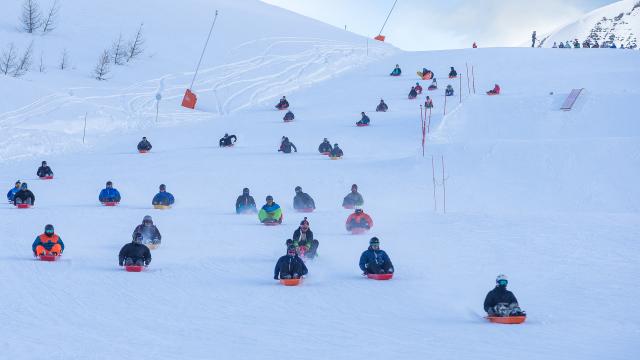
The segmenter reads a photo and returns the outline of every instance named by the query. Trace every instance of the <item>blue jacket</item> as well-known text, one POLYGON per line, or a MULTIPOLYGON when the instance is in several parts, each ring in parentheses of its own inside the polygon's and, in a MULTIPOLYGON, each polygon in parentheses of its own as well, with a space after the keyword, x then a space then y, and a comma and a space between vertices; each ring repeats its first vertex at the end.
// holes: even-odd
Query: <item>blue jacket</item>
POLYGON ((369 263, 375 263, 379 265, 385 264, 387 262, 392 262, 384 250, 374 250, 369 246, 368 250, 364 251, 360 257, 359 266, 362 271, 366 271, 366 265, 369 263))
POLYGON ((175 202, 174 197, 171 193, 164 191, 165 192, 160 192, 153 197, 152 204, 155 205, 171 205, 175 202))
POLYGON ((106 202, 111 201, 120 202, 121 198, 120 194, 117 189, 113 188, 106 188, 102 190, 101 191, 99 195, 99 201, 102 202, 106 202))
POLYGON ((280 209, 280 207, 277 203, 273 202, 271 206, 269 206, 266 204, 262 206, 262 210, 263 209, 267 212, 274 212, 278 209, 280 209))
POLYGON ((17 188, 13 187, 7 194, 7 198, 9 202, 13 202, 15 195, 20 189, 21 188, 17 188))

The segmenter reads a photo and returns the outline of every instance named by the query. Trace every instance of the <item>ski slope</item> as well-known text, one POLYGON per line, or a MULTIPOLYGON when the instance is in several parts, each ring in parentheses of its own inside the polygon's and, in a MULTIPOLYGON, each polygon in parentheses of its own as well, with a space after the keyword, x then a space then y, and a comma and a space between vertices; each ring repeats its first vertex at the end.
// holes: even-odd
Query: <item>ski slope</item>
MULTIPOLYGON (((197 112, 179 109, 180 94, 189 78, 182 66, 166 63, 153 74, 146 74, 150 59, 122 71, 139 74, 81 90, 72 85, 86 80, 66 78, 80 102, 55 93, 69 89, 45 78, 33 80, 0 78, 0 83, 34 90, 25 102, 0 106, 5 157, 0 162, 0 181, 8 190, 17 178, 28 182, 36 197, 36 206, 28 210, 0 207, 4 249, 0 257, 0 276, 4 289, 0 333, 4 357, 15 359, 109 359, 118 356, 164 359, 327 359, 379 358, 488 359, 629 359, 638 357, 639 316, 633 311, 638 295, 639 216, 640 130, 632 105, 639 94, 640 69, 635 53, 603 49, 596 52, 560 52, 549 49, 483 49, 410 53, 383 46, 376 53, 347 55, 355 46, 330 31, 294 30, 292 40, 270 35, 236 53, 228 63, 208 64, 196 91, 201 95, 197 112), (309 275, 302 287, 285 287, 272 280, 274 263, 285 251, 285 243, 305 215, 320 243, 318 259, 308 263, 309 275), (117 267, 117 253, 145 214, 152 215, 164 239, 144 273, 127 273, 117 267), (517 326, 494 325, 482 320, 482 302, 499 272, 508 274, 511 288, 528 314, 527 323, 517 326), (424 159, 420 147, 419 101, 406 99, 417 69, 434 69, 441 89, 431 95, 435 104, 424 159), (377 236, 395 264, 396 276, 389 282, 363 280, 356 264, 370 237, 377 236), (246 185, 260 205, 270 193, 283 208, 285 222, 277 227, 263 227, 253 215, 235 215, 233 202, 246 185), (348 213, 339 204, 355 182, 376 225, 368 235, 353 236, 343 229, 348 213), (46 224, 52 222, 68 248, 59 263, 32 261, 30 245, 46 224), (463 97, 447 98, 447 116, 443 117, 445 77, 450 65, 465 74, 465 61, 474 66, 476 95, 471 94, 463 77, 463 97), (78 143, 78 116, 92 107, 104 109, 106 121, 93 118, 86 145, 78 143), (298 184, 315 199, 318 209, 312 214, 295 214, 291 203, 298 184), (107 180, 112 180, 124 198, 117 208, 100 207, 96 196, 107 180), (177 197, 172 210, 153 210, 150 202, 161 182, 177 197), (345 159, 333 162, 316 152, 324 136, 344 149, 345 159), (272 105, 285 93, 297 120, 286 124, 272 105), (560 112, 559 106, 572 88, 586 88, 571 112, 560 112), (37 165, 45 158, 57 176, 51 181, 35 180, 37 165), (276 152, 281 136, 289 136, 299 152, 287 155, 276 152), (216 142, 226 132, 239 136, 235 148, 218 149, 216 142), (155 146, 150 154, 139 155, 134 147, 143 135, 155 146), (160 122, 155 123, 152 99, 161 88, 160 122), (370 128, 354 127, 362 110, 372 118, 370 128), (504 92, 496 98, 482 95, 497 82, 504 92), (389 113, 373 112, 381 97, 390 107, 389 113), (404 71, 400 79, 387 76, 397 62, 404 71), (440 159, 445 158, 446 214, 440 159), (273 50, 285 45, 291 51, 279 59, 273 50), (431 156, 436 160, 436 185, 432 181, 431 156), (126 102, 139 96, 133 111, 128 112, 126 102)), ((265 6, 261 19, 293 15, 265 6)))

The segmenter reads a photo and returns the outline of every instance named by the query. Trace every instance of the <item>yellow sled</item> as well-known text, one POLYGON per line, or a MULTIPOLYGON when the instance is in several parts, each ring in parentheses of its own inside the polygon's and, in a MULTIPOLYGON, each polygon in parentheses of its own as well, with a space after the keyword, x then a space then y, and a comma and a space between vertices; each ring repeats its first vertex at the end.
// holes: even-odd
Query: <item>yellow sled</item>
POLYGON ((159 244, 155 244, 149 243, 148 244, 144 244, 151 250, 154 250, 158 248, 159 244))
POLYGON ((169 209, 172 207, 169 205, 153 205, 155 209, 159 209, 164 210, 169 209))

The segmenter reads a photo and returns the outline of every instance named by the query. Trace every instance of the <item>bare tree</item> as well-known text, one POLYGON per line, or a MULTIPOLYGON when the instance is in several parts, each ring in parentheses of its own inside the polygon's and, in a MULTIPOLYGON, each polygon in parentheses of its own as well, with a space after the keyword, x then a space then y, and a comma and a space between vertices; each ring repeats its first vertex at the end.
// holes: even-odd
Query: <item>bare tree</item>
POLYGON ((17 53, 15 46, 12 42, 5 51, 4 50, 0 59, 0 72, 6 76, 9 72, 12 72, 15 66, 15 62, 17 53))
POLYGON ((44 72, 46 68, 45 67, 43 58, 44 54, 43 50, 41 53, 39 67, 39 72, 42 73, 44 72))
POLYGON ((134 40, 129 42, 127 59, 126 61, 128 62, 142 54, 143 50, 144 52, 143 46, 145 42, 142 32, 143 23, 141 23, 139 28, 135 36, 134 40))
POLYGON ((59 14, 60 6, 58 0, 54 0, 54 1, 46 16, 42 22, 42 32, 47 33, 53 31, 56 27, 56 23, 58 12, 59 14))
POLYGON ((60 69, 61 70, 65 70, 69 65, 69 55, 67 50, 68 49, 64 48, 61 54, 59 67, 60 69))
POLYGON ((94 70, 94 75, 97 80, 106 80, 106 76, 110 71, 110 66, 111 56, 108 50, 104 50, 100 56, 97 64, 94 70))
POLYGON ((32 33, 38 29, 41 25, 42 21, 42 16, 39 5, 36 0, 24 0, 22 7, 22 14, 20 19, 22 28, 26 33, 32 33))
POLYGON ((32 62, 33 45, 33 41, 32 41, 17 62, 15 67, 13 71, 13 77, 19 77, 23 75, 30 70, 32 62))
POLYGON ((119 34, 118 39, 113 42, 111 51, 113 63, 117 65, 121 65, 124 63, 124 59, 128 56, 127 51, 123 42, 122 34, 119 34))

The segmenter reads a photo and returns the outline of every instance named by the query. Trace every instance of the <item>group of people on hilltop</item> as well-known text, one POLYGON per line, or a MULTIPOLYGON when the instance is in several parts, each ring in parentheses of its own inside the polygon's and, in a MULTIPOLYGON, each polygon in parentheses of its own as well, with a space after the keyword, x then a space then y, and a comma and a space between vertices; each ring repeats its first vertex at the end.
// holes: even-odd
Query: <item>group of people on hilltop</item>
MULTIPOLYGON (((615 42, 611 41, 603 41, 601 45, 596 41, 591 42, 591 39, 585 39, 581 44, 578 39, 575 39, 571 42, 567 40, 563 43, 562 41, 558 42, 554 42, 552 48, 613 48, 617 48, 615 42)), ((631 49, 637 48, 635 44, 626 48, 631 49)), ((620 48, 625 49, 625 45, 621 43, 620 48)))

